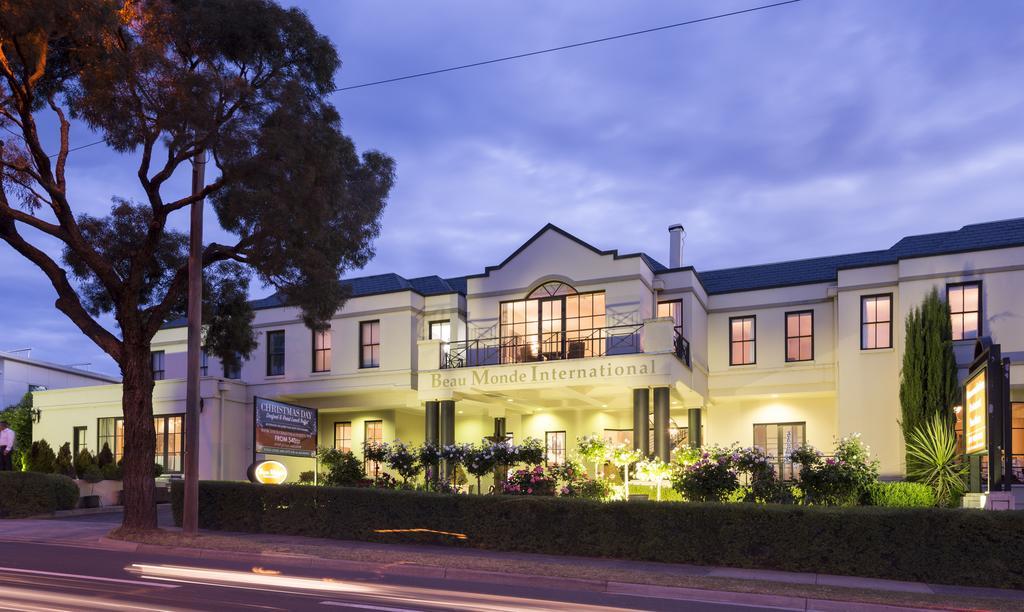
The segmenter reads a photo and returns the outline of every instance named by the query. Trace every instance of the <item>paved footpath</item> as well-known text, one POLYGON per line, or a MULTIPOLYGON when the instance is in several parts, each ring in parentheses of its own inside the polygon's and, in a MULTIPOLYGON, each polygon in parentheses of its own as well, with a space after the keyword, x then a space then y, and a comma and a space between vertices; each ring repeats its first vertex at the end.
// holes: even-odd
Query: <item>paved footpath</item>
MULTIPOLYGON (((791 609, 851 609, 849 603, 780 595, 769 595, 641 584, 586 578, 567 578, 465 568, 466 563, 447 565, 410 562, 373 562, 323 558, 315 554, 317 547, 343 547, 372 558, 435 555, 455 560, 480 561, 484 566, 519 565, 570 566, 575 569, 588 568, 591 575, 618 575, 631 572, 652 576, 710 578, 858 589, 938 597, 994 598, 1024 610, 1024 591, 962 587, 822 574, 744 569, 501 552, 423 545, 397 545, 256 534, 208 532, 212 536, 224 536, 260 547, 282 546, 308 548, 313 554, 288 554, 269 552, 230 552, 222 550, 171 547, 111 540, 105 535, 122 520, 119 511, 48 519, 0 520, 0 540, 11 542, 32 542, 204 559, 249 559, 255 563, 272 563, 297 568, 331 568, 339 571, 366 572, 379 576, 415 576, 421 578, 536 587, 568 588, 612 594, 690 600, 718 601, 737 605, 768 606, 791 609)), ((173 531, 169 508, 162 505, 160 513, 161 527, 173 531)), ((856 604, 857 609, 894 610, 895 606, 876 606, 856 604)))

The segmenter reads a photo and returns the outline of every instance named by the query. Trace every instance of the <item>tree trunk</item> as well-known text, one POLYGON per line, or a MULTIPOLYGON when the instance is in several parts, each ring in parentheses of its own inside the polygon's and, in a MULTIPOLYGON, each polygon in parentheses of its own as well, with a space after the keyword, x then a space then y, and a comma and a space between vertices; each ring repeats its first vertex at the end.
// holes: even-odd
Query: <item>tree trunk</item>
POLYGON ((121 367, 123 378, 123 391, 122 404, 124 419, 124 458, 122 468, 124 491, 123 495, 124 511, 122 527, 130 529, 147 530, 157 529, 157 519, 154 490, 155 433, 153 416, 152 395, 154 385, 149 347, 145 345, 131 346, 125 343, 121 367))

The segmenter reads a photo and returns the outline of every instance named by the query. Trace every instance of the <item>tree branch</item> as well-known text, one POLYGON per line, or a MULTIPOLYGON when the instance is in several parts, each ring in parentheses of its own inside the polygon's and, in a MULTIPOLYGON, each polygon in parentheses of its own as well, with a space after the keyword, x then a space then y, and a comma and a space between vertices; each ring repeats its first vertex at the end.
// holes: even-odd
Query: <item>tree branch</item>
MULTIPOLYGON (((61 311, 91 339, 116 361, 120 364, 123 352, 122 342, 115 336, 92 318, 82 305, 77 294, 69 282, 65 271, 52 259, 41 250, 27 242, 19 233, 11 217, 0 215, 0 238, 12 246, 16 251, 39 267, 49 279, 58 296, 54 306, 61 311)), ((4 202, 5 209, 10 209, 8 203, 4 202)))

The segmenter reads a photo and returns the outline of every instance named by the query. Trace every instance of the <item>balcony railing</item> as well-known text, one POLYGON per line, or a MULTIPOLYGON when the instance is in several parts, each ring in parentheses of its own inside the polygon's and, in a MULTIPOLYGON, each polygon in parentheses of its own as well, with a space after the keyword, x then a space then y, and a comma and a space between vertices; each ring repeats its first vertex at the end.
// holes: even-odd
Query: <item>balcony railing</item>
MULTIPOLYGON (((534 362, 642 353, 641 334, 644 324, 631 324, 580 330, 547 332, 539 335, 495 337, 449 342, 441 344, 440 364, 443 369, 534 362)), ((682 326, 675 326, 673 333, 673 352, 687 367, 691 367, 690 342, 682 335, 682 326)))
POLYGON ((677 357, 689 368, 691 368, 691 360, 690 343, 683 335, 682 325, 678 325, 674 327, 674 351, 677 357))
POLYGON ((581 330, 549 332, 536 335, 487 338, 448 342, 441 345, 441 368, 455 368, 533 362, 641 353, 640 337, 643 324, 633 324, 581 330))

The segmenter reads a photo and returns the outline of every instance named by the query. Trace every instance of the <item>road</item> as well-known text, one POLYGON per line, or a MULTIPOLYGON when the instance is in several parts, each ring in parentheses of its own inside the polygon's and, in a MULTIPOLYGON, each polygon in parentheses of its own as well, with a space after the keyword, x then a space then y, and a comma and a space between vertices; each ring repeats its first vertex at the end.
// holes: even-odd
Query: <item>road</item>
MULTIPOLYGON (((561 610, 578 611, 631 609, 656 610, 702 610, 715 611, 750 610, 752 606, 740 606, 706 602, 672 600, 563 589, 516 587, 424 578, 381 576, 377 574, 268 565, 257 566, 243 561, 202 559, 100 549, 83 542, 54 544, 9 540, 0 542, 0 609, 27 610, 306 610, 367 610, 383 612, 400 612, 425 610, 561 610)), ((95 515, 70 519, 82 524, 116 524, 120 515, 95 515)))

